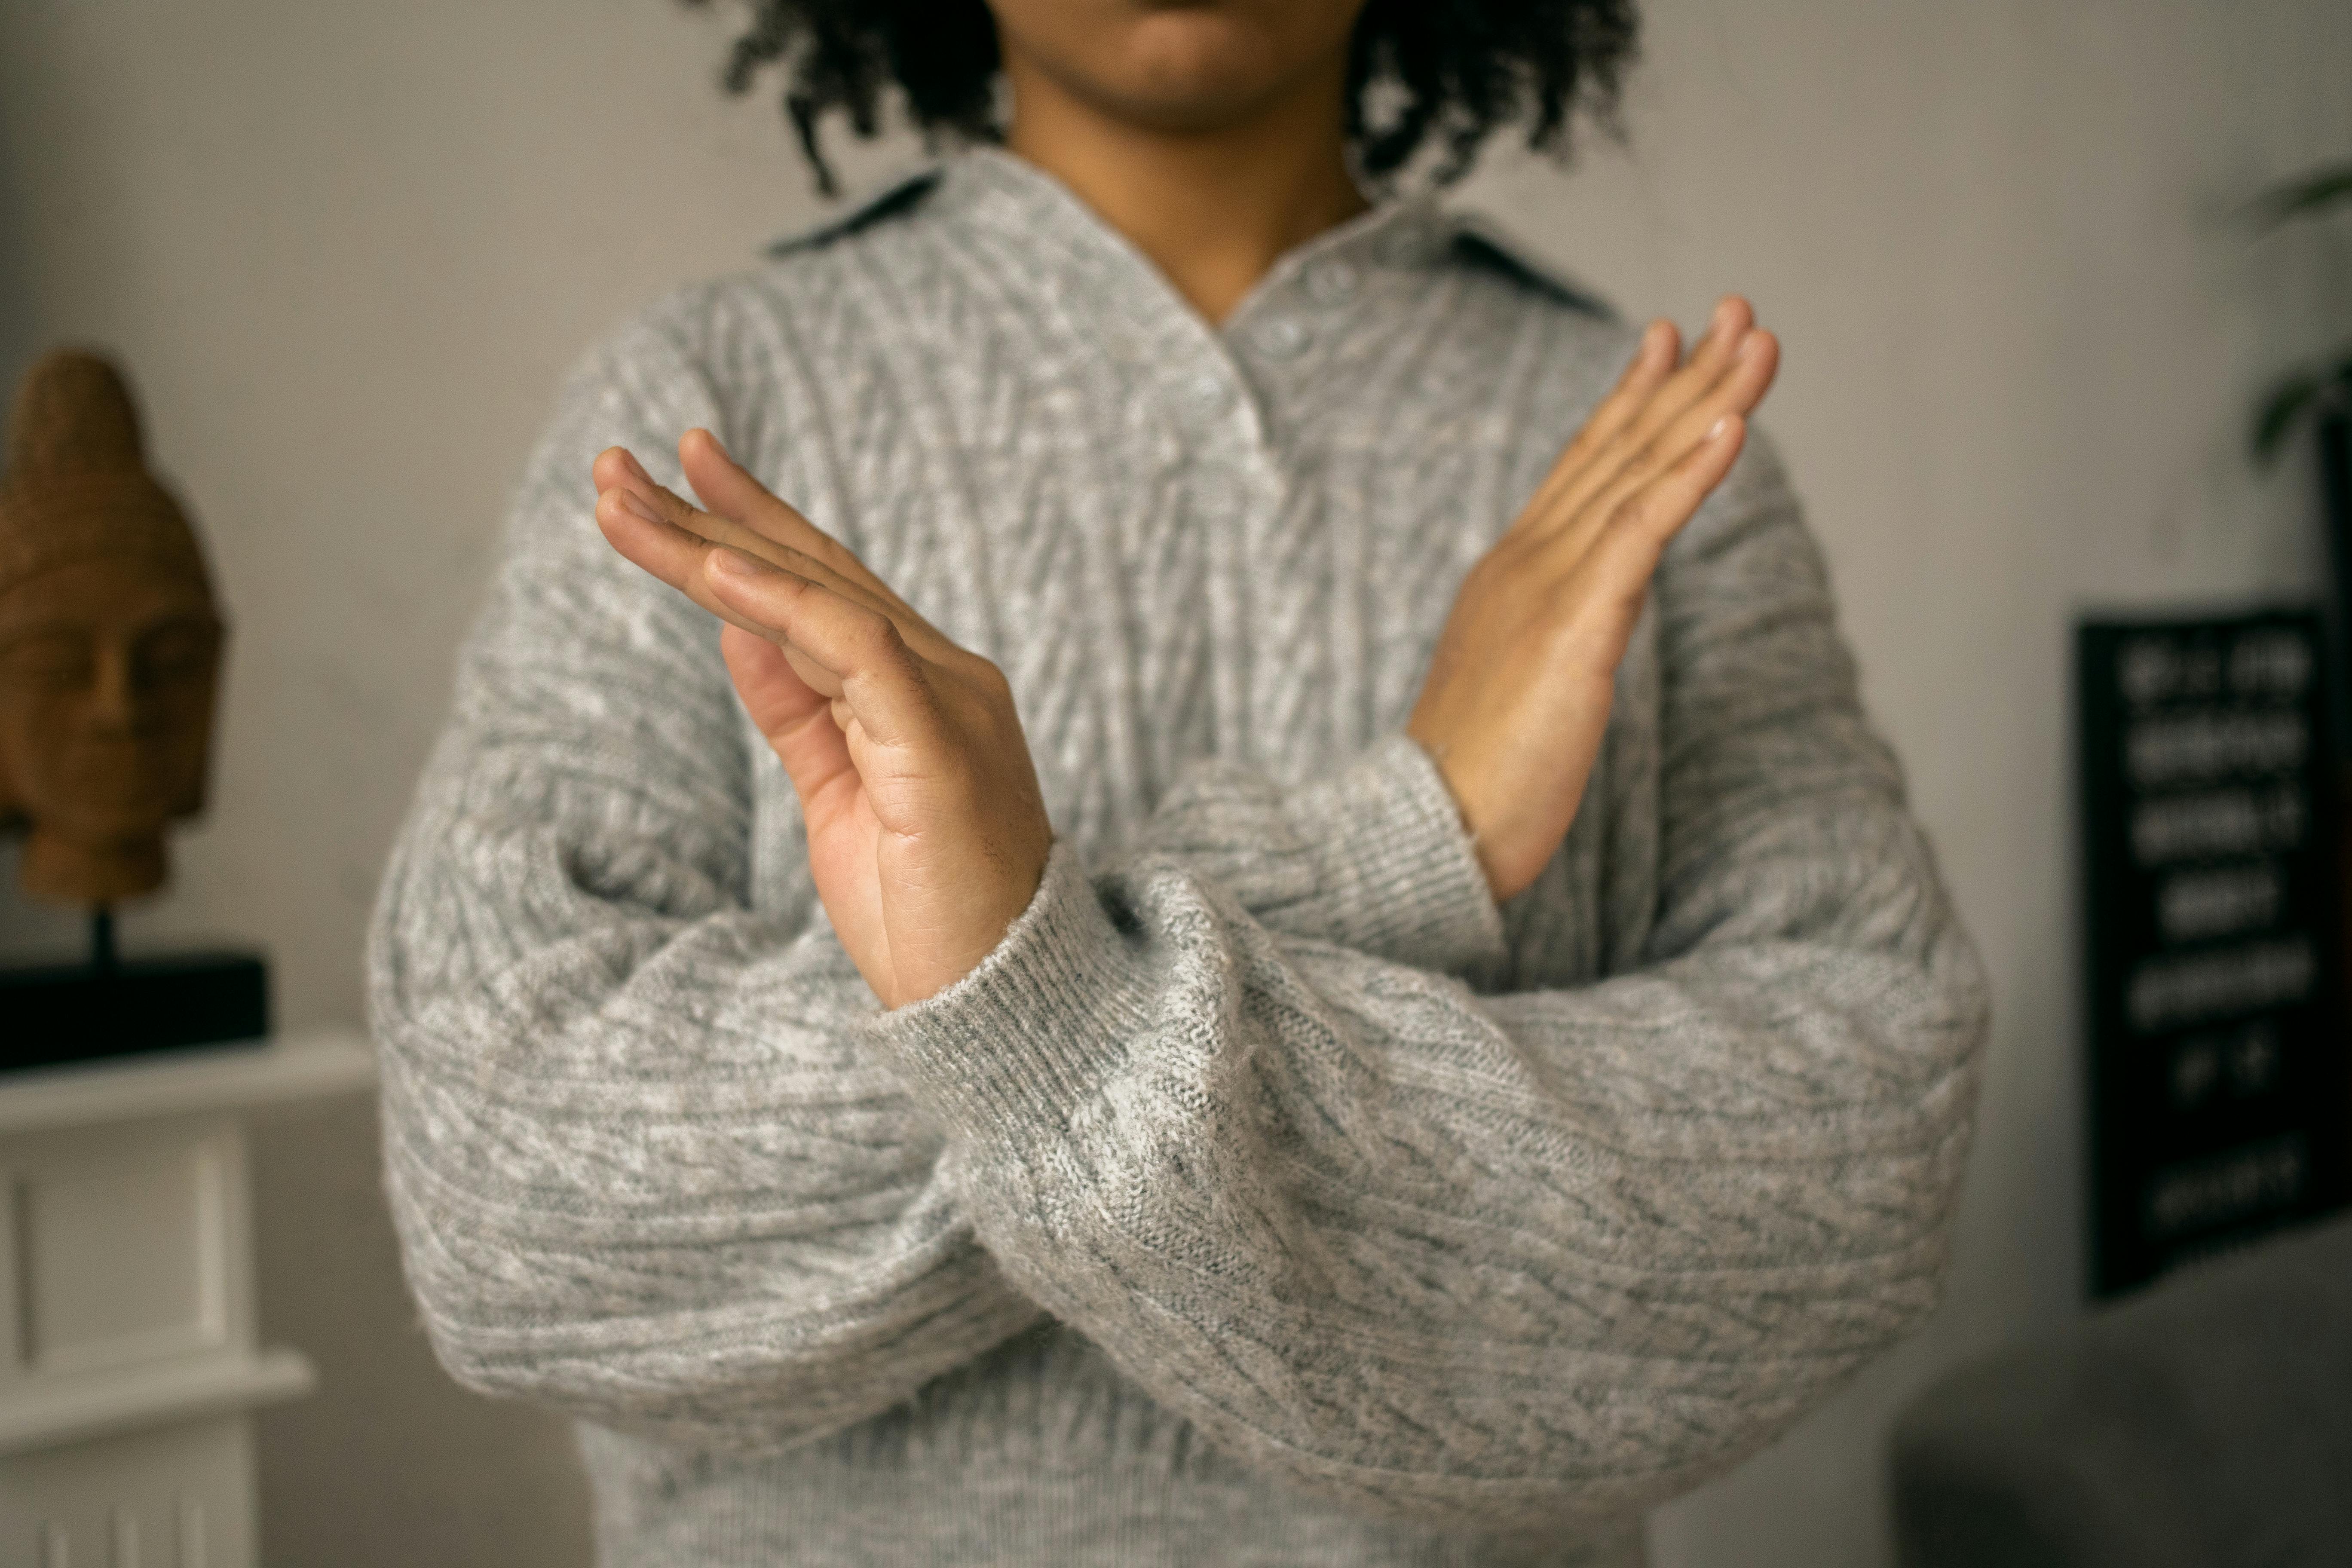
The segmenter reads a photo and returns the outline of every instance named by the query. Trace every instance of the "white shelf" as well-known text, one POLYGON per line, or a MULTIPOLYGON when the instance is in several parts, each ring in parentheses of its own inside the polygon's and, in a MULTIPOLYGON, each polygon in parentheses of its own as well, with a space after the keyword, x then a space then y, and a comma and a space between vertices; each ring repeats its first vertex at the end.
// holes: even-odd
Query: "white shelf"
POLYGON ((236 1352, 64 1379, 15 1394, 0 1405, 0 1456, 46 1449, 209 1415, 236 1413, 305 1394, 317 1381, 310 1363, 297 1352, 274 1350, 254 1353, 236 1352))
POLYGON ((0 1075, 0 1137, 170 1116, 257 1108, 360 1091, 373 1088, 377 1074, 373 1052, 354 1030, 337 1028, 310 1031, 252 1043, 180 1049, 0 1075))
POLYGON ((333 1027, 246 1043, 163 1051, 0 1075, 0 1563, 125 1562, 123 1541, 152 1539, 177 1562, 255 1568, 251 1410, 310 1393, 317 1376, 300 1352, 256 1345, 247 1152, 248 1126, 268 1108, 369 1091, 377 1080, 375 1055, 358 1031, 333 1027))

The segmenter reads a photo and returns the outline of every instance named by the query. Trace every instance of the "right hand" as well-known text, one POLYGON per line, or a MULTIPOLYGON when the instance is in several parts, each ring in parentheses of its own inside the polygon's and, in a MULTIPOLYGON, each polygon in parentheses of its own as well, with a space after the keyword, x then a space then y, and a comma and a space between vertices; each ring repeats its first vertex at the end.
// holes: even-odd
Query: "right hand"
POLYGON ((721 618, 720 649, 748 716, 770 742, 800 799, 814 885, 840 943, 887 1009, 930 996, 977 967, 1034 897, 1054 837, 1009 684, 992 663, 944 637, 847 550, 735 463, 711 432, 696 429, 680 439, 679 465, 708 511, 656 483, 632 454, 615 447, 596 458, 597 521, 621 554, 721 618))
POLYGON ((1566 449, 1521 515, 1464 580, 1406 730, 1432 756, 1453 793, 1497 902, 1528 888, 1557 851, 1575 816, 1607 728, 1616 677, 1664 548, 1728 472, 1745 440, 1745 416, 1761 400, 1778 369, 1778 340, 1755 325, 1748 302, 1734 295, 1718 303, 1708 332, 1685 362, 1671 322, 1651 322, 1630 367, 1566 449))

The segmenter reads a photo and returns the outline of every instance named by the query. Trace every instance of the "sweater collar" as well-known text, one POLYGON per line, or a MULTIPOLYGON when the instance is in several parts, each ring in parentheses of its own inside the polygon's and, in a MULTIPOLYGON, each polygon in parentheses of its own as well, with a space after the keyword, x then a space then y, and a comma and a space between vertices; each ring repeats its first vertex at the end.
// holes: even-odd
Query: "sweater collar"
POLYGON ((1205 462, 1239 462, 1296 418, 1345 392, 1346 376, 1333 372, 1369 321, 1383 317, 1428 288, 1450 286, 1443 272, 1501 269, 1578 309, 1600 307, 1478 219, 1444 211, 1425 193, 1385 201, 1286 252, 1221 324, 1207 321, 1144 254, 1052 175, 1002 149, 977 145, 894 184, 833 223, 778 246, 778 255, 808 248, 907 214, 958 247, 999 258, 999 282, 1064 321, 1128 375, 1138 395, 1162 406, 1171 429, 1205 462))
MULTIPOLYGON (((938 198, 942 209, 1033 239, 1049 265, 1074 268, 1091 282, 1113 286, 1122 294, 1139 289, 1163 295, 1168 307, 1196 315, 1150 259, 1055 177, 1026 160, 993 145, 977 145, 959 153, 942 166, 938 198)), ((1441 261, 1451 236, 1444 216, 1426 195, 1383 201, 1286 251, 1226 318, 1225 331, 1245 324, 1261 302, 1316 268, 1426 268, 1441 261)))
MULTIPOLYGON (((1047 285, 1061 272, 1065 280, 1112 286, 1128 298, 1161 294, 1167 306, 1194 315, 1153 263, 1051 174, 996 145, 975 142, 887 182, 840 215, 775 242, 769 252, 777 257, 809 248, 920 206, 984 224, 1034 243, 1047 285)), ((1498 266, 1574 308, 1604 317, 1612 313, 1598 296, 1500 227, 1477 215, 1443 207, 1427 191, 1378 200, 1370 209, 1286 251, 1219 329, 1201 321, 1203 331, 1232 331, 1246 323, 1263 300, 1307 279, 1327 297, 1367 268, 1429 269, 1475 258, 1498 266)))

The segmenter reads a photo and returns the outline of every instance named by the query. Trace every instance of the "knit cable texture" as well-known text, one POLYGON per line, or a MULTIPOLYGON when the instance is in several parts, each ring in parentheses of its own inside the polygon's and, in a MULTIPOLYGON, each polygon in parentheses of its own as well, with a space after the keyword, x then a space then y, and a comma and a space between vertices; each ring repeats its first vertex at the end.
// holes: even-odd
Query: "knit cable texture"
POLYGON ((1640 1513, 1765 1444, 1929 1313, 1937 1296, 1987 1024, 1986 988, 1886 750, 1866 724, 1817 551, 1762 437, 1668 552, 1618 686, 1609 737, 1569 839, 1533 888, 1497 909, 1437 767, 1401 730, 1456 588, 1632 353, 1632 335, 1497 240, 1416 199, 1385 205, 1294 252, 1221 329, 1190 312, 1144 259, 1040 172, 985 149, 751 272, 677 293, 612 335, 573 375, 515 500, 503 560, 380 897, 371 943, 372 1015, 383 1054, 386 1174, 411 1280, 439 1356, 461 1381, 579 1416, 607 1563, 1635 1562, 1640 1513), (1058 837, 1035 900, 977 970, 934 997, 884 1013, 833 935, 808 876, 796 799, 729 689, 709 617, 611 552, 592 522, 591 458, 618 442, 674 484, 676 437, 702 424, 1013 684, 1058 837))

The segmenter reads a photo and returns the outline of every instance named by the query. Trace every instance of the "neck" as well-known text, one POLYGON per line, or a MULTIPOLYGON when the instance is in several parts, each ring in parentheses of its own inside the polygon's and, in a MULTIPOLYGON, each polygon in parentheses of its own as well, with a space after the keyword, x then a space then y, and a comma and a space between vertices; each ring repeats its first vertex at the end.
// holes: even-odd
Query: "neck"
POLYGON ((1043 72, 1013 55, 1004 62, 1016 109, 1006 138, 1009 150, 1054 175, 1155 263, 1181 295, 1213 324, 1223 321, 1286 251, 1365 210, 1367 203, 1347 170, 1340 109, 1341 77, 1306 83, 1235 122, 1203 130, 1170 131, 1121 121, 1070 94, 1043 72))

